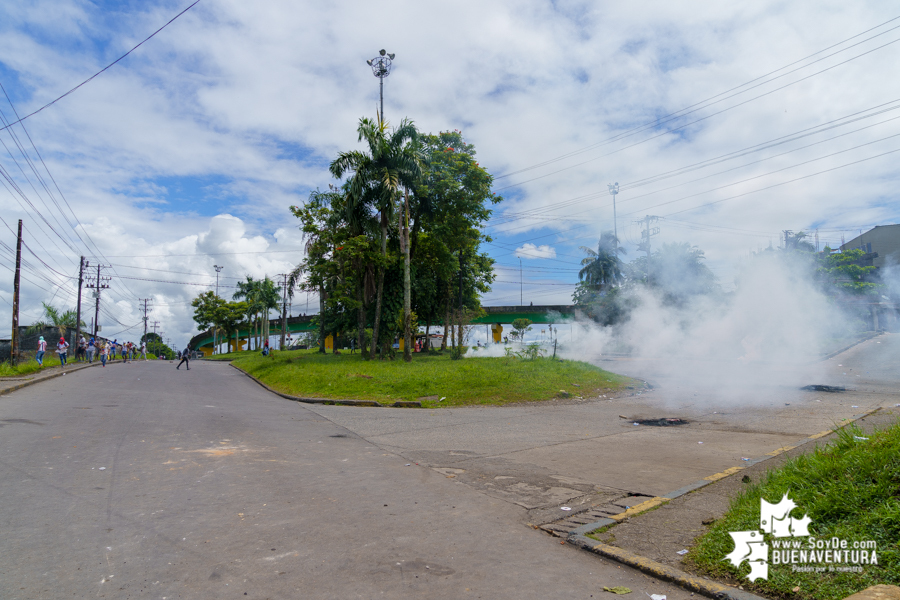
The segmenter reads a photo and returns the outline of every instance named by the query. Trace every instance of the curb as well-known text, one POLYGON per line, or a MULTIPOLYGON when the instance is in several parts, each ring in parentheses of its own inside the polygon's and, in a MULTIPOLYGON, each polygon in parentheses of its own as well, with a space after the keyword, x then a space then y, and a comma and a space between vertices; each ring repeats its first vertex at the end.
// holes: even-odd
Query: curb
POLYGON ((726 477, 740 472, 747 468, 824 437, 863 418, 880 411, 880 407, 850 417, 833 429, 820 432, 802 439, 793 445, 783 446, 762 456, 746 461, 745 465, 731 467, 662 496, 652 498, 621 513, 583 525, 570 531, 566 541, 580 548, 638 569, 650 575, 669 581, 687 589, 715 599, 752 600, 766 600, 763 598, 738 589, 694 576, 669 566, 651 560, 617 547, 607 545, 586 537, 589 532, 605 527, 609 527, 645 512, 665 503, 707 486, 726 477))
POLYGON ((628 565, 656 578, 671 582, 684 588, 718 600, 766 600, 766 599, 748 592, 691 575, 682 571, 642 557, 623 549, 603 544, 580 535, 576 535, 569 538, 569 543, 600 556, 628 565))
POLYGON ((847 346, 823 356, 816 362, 820 362, 834 357, 854 347, 859 344, 872 339, 884 333, 883 329, 882 331, 875 331, 868 334, 864 337, 855 341, 847 346))
POLYGON ((283 398, 301 403, 331 405, 337 405, 363 407, 378 407, 383 408, 387 407, 402 408, 422 408, 421 402, 417 401, 397 401, 389 405, 370 400, 330 399, 322 398, 300 397, 294 396, 280 392, 270 387, 240 368, 229 362, 228 365, 237 370, 270 392, 283 398))

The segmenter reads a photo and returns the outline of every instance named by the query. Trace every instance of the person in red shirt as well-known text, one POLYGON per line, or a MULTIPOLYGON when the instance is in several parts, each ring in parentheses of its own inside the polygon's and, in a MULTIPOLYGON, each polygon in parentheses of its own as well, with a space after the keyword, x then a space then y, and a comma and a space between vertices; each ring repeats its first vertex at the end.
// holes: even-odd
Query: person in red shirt
POLYGON ((57 345, 57 350, 59 357, 62 368, 66 365, 67 349, 70 345, 65 341, 64 337, 60 337, 60 339, 57 345))

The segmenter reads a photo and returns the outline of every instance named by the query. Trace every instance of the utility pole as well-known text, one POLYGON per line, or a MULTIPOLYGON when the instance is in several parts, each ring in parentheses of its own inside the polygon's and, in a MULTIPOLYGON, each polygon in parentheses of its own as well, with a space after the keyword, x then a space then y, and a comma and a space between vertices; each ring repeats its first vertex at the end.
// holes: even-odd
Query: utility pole
POLYGON ((143 308, 142 310, 144 314, 143 318, 144 326, 144 332, 142 340, 145 344, 147 340, 148 326, 148 311, 151 309, 148 305, 149 299, 138 299, 143 302, 143 308))
POLYGON ((109 277, 101 276, 101 269, 108 267, 97 263, 97 273, 96 278, 90 281, 85 287, 94 289, 95 305, 95 312, 93 336, 96 337, 100 329, 99 322, 99 310, 101 294, 101 290, 109 287, 108 282, 111 278, 109 277))
MULTIPOLYGON (((216 270, 216 299, 220 298, 219 297, 218 293, 219 279, 219 275, 220 271, 224 269, 224 266, 214 265, 214 269, 216 270)), ((218 328, 216 323, 213 323, 214 341, 214 353, 218 352, 217 332, 218 328)))
POLYGON ((79 342, 81 333, 81 300, 83 281, 83 276, 84 270, 89 264, 82 255, 80 259, 78 285, 77 306, 76 313, 76 346, 79 342))
POLYGON ((281 328, 280 347, 283 351, 286 342, 287 312, 287 285, 289 274, 279 274, 278 276, 283 277, 282 294, 282 310, 281 321, 282 319, 281 328))
POLYGON ((19 309, 20 287, 21 253, 23 221, 19 219, 18 224, 16 259, 14 278, 13 308, 12 315, 11 364, 14 366, 18 364, 19 352, 19 309))
POLYGON ((651 216, 647 215, 642 219, 635 222, 638 223, 643 223, 645 228, 642 232, 642 241, 638 246, 638 251, 645 251, 647 254, 647 267, 646 274, 648 285, 650 282, 650 275, 651 245, 650 240, 651 236, 660 234, 659 227, 650 228, 650 224, 659 220, 659 216, 651 216))
POLYGON ((520 266, 520 306, 524 306, 523 299, 523 276, 522 261, 521 257, 517 257, 519 258, 520 266))

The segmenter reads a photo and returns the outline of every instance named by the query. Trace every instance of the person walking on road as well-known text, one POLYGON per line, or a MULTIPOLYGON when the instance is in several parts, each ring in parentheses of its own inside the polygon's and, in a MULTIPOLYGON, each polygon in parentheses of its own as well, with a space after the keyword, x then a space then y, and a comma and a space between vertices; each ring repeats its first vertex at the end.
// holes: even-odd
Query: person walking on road
POLYGON ((94 357, 96 349, 96 343, 94 338, 92 337, 89 341, 87 346, 87 350, 86 350, 88 362, 92 364, 94 357))
POLYGON ((76 360, 79 362, 84 362, 86 356, 87 342, 84 336, 85 335, 81 335, 76 349, 76 360))
POLYGON ((65 341, 64 337, 60 337, 60 339, 57 345, 57 350, 59 357, 60 362, 62 367, 66 366, 67 351, 69 344, 65 341))
POLYGON ((147 345, 145 339, 141 344, 141 353, 140 358, 141 358, 146 361, 147 359, 147 345))
POLYGON ((181 353, 181 360, 175 369, 179 369, 182 363, 186 363, 186 370, 190 370, 189 364, 190 350, 190 346, 187 346, 181 353))
POLYGON ((44 339, 41 335, 38 342, 38 350, 35 357, 37 361, 42 368, 43 365, 43 358, 46 351, 47 345, 46 341, 44 339))
POLYGON ((103 367, 105 368, 108 357, 109 351, 109 345, 105 343, 101 343, 100 352, 100 359, 103 367))
POLYGON ((121 352, 123 360, 123 364, 127 364, 129 356, 128 342, 124 342, 122 345, 122 352, 121 352))

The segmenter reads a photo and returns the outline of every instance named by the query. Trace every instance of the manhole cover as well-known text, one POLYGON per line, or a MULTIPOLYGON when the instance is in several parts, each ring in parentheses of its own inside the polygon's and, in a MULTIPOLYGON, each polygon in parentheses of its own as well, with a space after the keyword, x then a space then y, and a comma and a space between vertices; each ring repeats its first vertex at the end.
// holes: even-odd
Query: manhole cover
POLYGON ((814 391, 834 393, 842 392, 846 391, 846 388, 841 386, 835 386, 816 384, 811 385, 807 385, 800 388, 801 390, 806 391, 814 391))
POLYGON ((641 425, 662 427, 684 425, 690 423, 687 420, 679 418, 660 418, 656 419, 637 419, 633 420, 633 423, 641 425))

